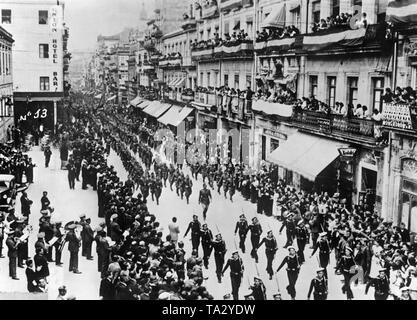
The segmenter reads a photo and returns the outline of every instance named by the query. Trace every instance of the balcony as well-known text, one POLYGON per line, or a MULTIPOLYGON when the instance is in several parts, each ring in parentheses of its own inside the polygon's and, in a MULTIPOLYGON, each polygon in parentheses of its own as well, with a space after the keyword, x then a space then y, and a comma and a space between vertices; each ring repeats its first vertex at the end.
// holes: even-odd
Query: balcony
POLYGON ((251 0, 221 0, 220 3, 220 10, 223 11, 237 10, 243 7, 249 7, 253 5, 253 1, 251 0))
POLYGON ((186 18, 188 19, 184 19, 184 21, 181 26, 182 29, 185 30, 191 29, 196 27, 196 19, 194 18, 186 18))
POLYGON ((252 40, 244 40, 239 43, 235 43, 225 44, 221 46, 217 47, 214 48, 214 56, 219 58, 226 57, 243 57, 247 56, 252 57, 254 48, 252 40))
POLYGON ((159 58, 159 66, 162 67, 174 67, 181 66, 182 64, 182 56, 178 53, 175 54, 167 55, 164 56, 159 58))
POLYGON ((218 8, 216 1, 211 1, 210 3, 203 6, 202 9, 201 18, 204 19, 212 18, 217 17, 219 13, 218 8))
POLYGON ((336 114, 327 115, 321 112, 309 111, 304 110, 296 113, 294 113, 291 119, 292 124, 300 129, 324 135, 333 135, 337 137, 345 139, 350 142, 373 145, 376 145, 375 130, 375 122, 372 120, 357 118, 352 118, 348 119, 341 115, 334 115, 336 114))
POLYGON ((384 103, 383 108, 383 128, 388 130, 392 130, 413 133, 417 133, 417 111, 415 107, 408 104, 404 104, 384 103))

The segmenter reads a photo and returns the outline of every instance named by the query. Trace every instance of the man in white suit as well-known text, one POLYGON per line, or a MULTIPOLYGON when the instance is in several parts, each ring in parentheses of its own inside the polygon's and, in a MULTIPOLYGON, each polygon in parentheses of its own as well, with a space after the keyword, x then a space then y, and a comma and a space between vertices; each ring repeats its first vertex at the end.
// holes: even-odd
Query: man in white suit
POLYGON ((178 234, 180 233, 179 226, 177 223, 177 218, 175 217, 173 217, 171 223, 169 223, 168 228, 170 233, 171 239, 175 244, 177 243, 178 239, 178 234))

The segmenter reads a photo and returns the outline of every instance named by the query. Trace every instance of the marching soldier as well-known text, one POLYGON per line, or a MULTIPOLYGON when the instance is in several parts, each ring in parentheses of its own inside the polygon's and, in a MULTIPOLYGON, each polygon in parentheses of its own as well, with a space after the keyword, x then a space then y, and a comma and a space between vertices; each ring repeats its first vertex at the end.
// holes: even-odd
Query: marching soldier
POLYGON ((189 204, 189 200, 190 196, 192 193, 192 188, 193 184, 191 179, 190 179, 188 175, 187 175, 185 180, 183 184, 184 184, 184 191, 187 202, 187 204, 189 204))
POLYGON ((222 238, 221 234, 217 234, 216 237, 215 241, 211 242, 214 250, 214 255, 216 267, 216 273, 218 280, 219 283, 221 283, 222 274, 222 270, 224 265, 224 260, 225 254, 227 250, 226 247, 225 242, 222 238))
POLYGON ((159 200, 162 192, 163 184, 161 178, 158 177, 155 182, 155 196, 157 205, 159 205, 159 200))
POLYGON ((297 242, 298 252, 297 252, 300 260, 300 264, 305 262, 304 250, 309 238, 309 233, 307 227, 306 227, 303 219, 298 222, 295 233, 296 235, 297 242))
POLYGON ((189 231, 191 231, 192 250, 193 250, 197 251, 197 255, 198 257, 198 248, 200 243, 201 229, 201 224, 198 220, 198 216, 197 215, 193 215, 193 221, 190 222, 188 227, 184 235, 184 239, 186 237, 189 231))
POLYGON ((48 168, 49 166, 50 161, 52 153, 51 148, 50 150, 50 146, 46 146, 44 153, 45 161, 45 168, 48 168))
POLYGON ((278 250, 277 242, 273 234, 271 229, 269 232, 268 230, 267 236, 263 238, 258 247, 258 248, 264 244, 265 242, 265 252, 267 259, 267 267, 266 271, 267 271, 270 277, 269 279, 272 280, 272 277, 274 273, 272 266, 276 251, 278 250))
POLYGON ((325 274, 325 269, 320 267, 317 271, 317 275, 311 282, 307 297, 308 300, 310 300, 311 295, 312 291, 313 293, 314 300, 327 300, 328 290, 328 281, 326 277, 324 276, 325 274))
POLYGON ((295 248, 292 245, 287 248, 289 252, 287 256, 285 257, 280 265, 277 270, 278 273, 285 264, 287 265, 287 273, 289 284, 286 288, 289 295, 291 296, 292 300, 295 300, 296 295, 296 291, 295 287, 296 281, 297 281, 300 268, 299 258, 298 257, 295 248))
POLYGON ((245 253, 245 242, 247 234, 249 230, 249 226, 245 216, 243 213, 241 216, 240 214, 240 222, 239 220, 236 224, 235 231, 235 236, 238 231, 239 231, 239 237, 240 241, 239 242, 239 246, 243 253, 245 253))
POLYGON ((243 276, 244 269, 243 262, 239 255, 238 251, 234 251, 236 252, 233 252, 232 256, 227 262, 223 270, 222 269, 222 274, 224 277, 224 273, 228 268, 230 265, 230 274, 232 289, 232 293, 234 300, 239 300, 239 295, 238 297, 239 289, 241 284, 241 280, 243 276))
POLYGON ((68 243, 68 249, 70 253, 70 257, 69 270, 71 272, 75 272, 73 273, 78 274, 82 273, 78 270, 78 256, 79 248, 81 245, 81 237, 78 236, 75 232, 76 225, 70 225, 68 228, 70 229, 66 236, 66 240, 68 243))
POLYGON ((388 278, 386 274, 386 269, 382 267, 379 271, 379 275, 375 278, 370 280, 367 284, 365 290, 365 294, 368 294, 368 291, 370 286, 374 286, 375 292, 374 294, 375 300, 387 300, 388 297, 390 293, 390 283, 388 278))
POLYGON ((200 190, 198 203, 203 205, 203 217, 205 221, 206 219, 206 214, 208 210, 210 203, 210 202, 212 198, 211 193, 209 189, 207 189, 207 186, 204 182, 203 187, 203 188, 204 189, 200 190))
POLYGON ((208 269, 208 264, 212 249, 213 236, 211 231, 212 230, 208 229, 207 224, 203 224, 201 232, 201 242, 203 250, 203 260, 205 268, 208 269))
POLYGON ((342 292, 347 295, 347 300, 352 300, 353 298, 353 293, 350 286, 351 285, 350 281, 352 276, 351 269, 356 265, 352 255, 353 251, 350 247, 346 247, 345 249, 345 253, 340 259, 337 264, 336 269, 336 271, 341 271, 344 277, 344 284, 342 288, 342 292))
POLYGON ((286 228, 286 234, 287 240, 285 245, 284 248, 287 248, 288 246, 292 246, 294 237, 295 237, 296 225, 293 218, 294 214, 293 213, 289 213, 283 223, 279 231, 279 233, 280 235, 284 227, 286 228))
POLYGON ((256 263, 258 263, 258 259, 257 248, 259 247, 260 237, 263 231, 261 226, 257 218, 255 217, 253 218, 252 219, 252 223, 249 227, 249 229, 251 233, 251 242, 252 244, 251 257, 254 258, 256 263))
POLYGON ((327 232, 323 232, 319 234, 319 239, 314 247, 313 251, 310 257, 314 256, 315 252, 319 249, 319 259, 320 267, 324 269, 324 275, 326 279, 328 278, 327 269, 328 264, 329 264, 331 248, 328 240, 327 239, 327 232))

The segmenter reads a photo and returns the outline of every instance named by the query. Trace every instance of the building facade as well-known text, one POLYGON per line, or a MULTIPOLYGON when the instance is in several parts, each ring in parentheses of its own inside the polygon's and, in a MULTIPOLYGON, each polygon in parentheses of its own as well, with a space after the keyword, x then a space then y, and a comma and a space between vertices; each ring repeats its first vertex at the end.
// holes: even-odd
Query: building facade
POLYGON ((14 95, 15 120, 22 125, 31 128, 38 127, 42 124, 49 129, 53 130, 58 118, 58 108, 63 108, 64 88, 64 53, 64 46, 68 36, 68 31, 64 23, 64 3, 60 1, 43 0, 39 1, 29 0, 22 3, 6 0, 1 2, 0 7, 2 18, 1 25, 14 35, 15 42, 13 53, 14 95))
POLYGON ((13 103, 13 88, 12 47, 14 41, 11 34, 2 27, 0 27, 0 141, 4 142, 8 139, 7 132, 8 127, 14 124, 13 103))

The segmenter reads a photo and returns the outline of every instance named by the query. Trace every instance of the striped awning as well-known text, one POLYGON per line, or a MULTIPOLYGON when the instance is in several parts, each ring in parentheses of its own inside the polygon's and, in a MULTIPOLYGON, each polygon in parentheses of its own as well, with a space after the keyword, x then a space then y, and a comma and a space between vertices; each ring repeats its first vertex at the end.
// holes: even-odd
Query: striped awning
POLYGON ((273 8, 271 12, 262 23, 262 28, 283 28, 285 25, 285 13, 286 15, 285 7, 285 3, 279 3, 273 8))
POLYGON ((138 96, 136 97, 131 101, 130 100, 130 105, 134 106, 135 108, 142 100, 143 99, 138 96))
POLYGON ((389 0, 387 5, 386 14, 386 22, 398 23, 402 24, 403 23, 412 23, 417 21, 417 0, 389 0))
POLYGON ((178 116, 182 109, 181 107, 174 105, 172 105, 170 109, 158 119, 158 121, 166 125, 172 125, 173 120, 175 120, 178 116))

